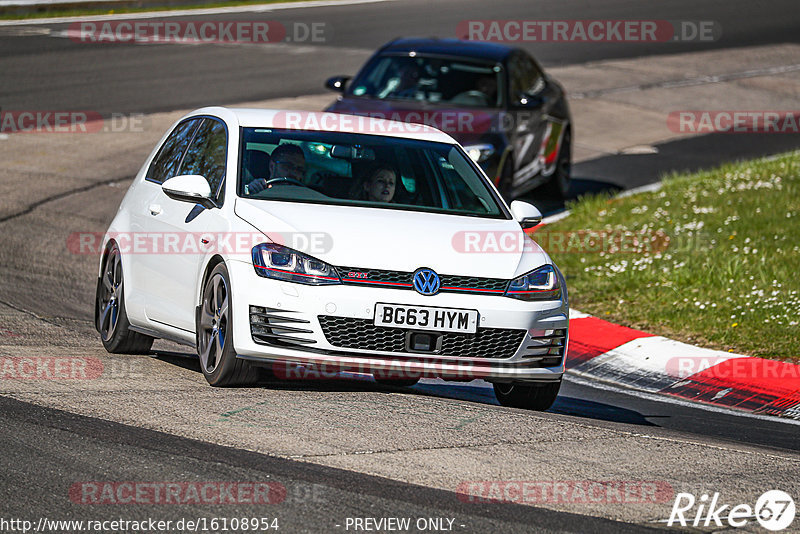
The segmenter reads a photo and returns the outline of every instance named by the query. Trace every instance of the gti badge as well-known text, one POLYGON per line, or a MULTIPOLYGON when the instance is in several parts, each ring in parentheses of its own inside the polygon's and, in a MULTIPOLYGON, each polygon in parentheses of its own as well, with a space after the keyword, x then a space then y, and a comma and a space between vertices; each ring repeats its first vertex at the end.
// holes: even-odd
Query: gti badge
POLYGON ((413 288, 419 293, 423 295, 433 295, 439 292, 440 286, 440 281, 439 277, 432 269, 426 268, 420 268, 415 271, 413 275, 413 288))

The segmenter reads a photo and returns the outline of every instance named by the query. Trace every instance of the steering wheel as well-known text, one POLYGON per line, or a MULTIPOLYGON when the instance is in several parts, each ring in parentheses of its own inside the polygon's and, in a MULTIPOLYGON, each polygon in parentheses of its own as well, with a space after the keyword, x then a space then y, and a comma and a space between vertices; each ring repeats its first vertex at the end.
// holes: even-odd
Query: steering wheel
POLYGON ((298 185, 302 187, 308 187, 307 185, 296 179, 288 177, 276 177, 268 180, 264 183, 268 186, 273 183, 285 183, 289 184, 298 185))
POLYGON ((472 105, 487 106, 491 104, 490 97, 481 91, 477 90, 469 90, 456 95, 451 99, 451 103, 455 103, 467 105, 472 105))

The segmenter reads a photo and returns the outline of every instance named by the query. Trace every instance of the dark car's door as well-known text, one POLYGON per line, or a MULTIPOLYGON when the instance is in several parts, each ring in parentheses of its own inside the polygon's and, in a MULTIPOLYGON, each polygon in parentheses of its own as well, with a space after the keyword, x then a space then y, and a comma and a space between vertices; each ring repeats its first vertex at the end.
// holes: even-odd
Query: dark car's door
POLYGON ((541 69, 532 58, 522 51, 514 51, 507 61, 509 110, 514 118, 513 129, 509 134, 512 143, 515 170, 512 188, 518 194, 540 185, 545 180, 540 174, 551 170, 548 155, 557 145, 565 122, 552 116, 551 111, 559 99, 558 88, 550 85, 541 69))

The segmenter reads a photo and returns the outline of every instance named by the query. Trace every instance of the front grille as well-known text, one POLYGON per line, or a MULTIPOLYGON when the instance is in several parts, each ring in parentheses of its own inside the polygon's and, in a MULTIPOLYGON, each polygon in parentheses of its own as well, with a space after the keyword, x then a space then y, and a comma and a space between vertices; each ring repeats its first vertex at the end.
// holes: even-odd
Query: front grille
MULTIPOLYGON (((409 330, 374 326, 372 319, 361 319, 331 316, 318 316, 321 327, 327 340, 331 345, 343 348, 402 353, 408 353, 406 346, 406 334, 409 330)), ((524 330, 490 328, 479 328, 475 334, 442 333, 441 349, 437 354, 468 358, 507 358, 514 355, 526 335, 524 330)))
POLYGON ((452 289, 455 290, 481 290, 491 292, 495 292, 504 293, 508 285, 509 281, 504 279, 486 278, 470 277, 446 275, 440 275, 442 290, 452 289))
POLYGON ((565 349, 566 329, 554 329, 552 330, 539 330, 531 333, 531 337, 527 340, 525 350, 522 356, 529 362, 536 362, 538 367, 552 367, 560 365, 564 356, 565 349))
POLYGON ((409 273, 401 271, 397 271, 373 269, 365 269, 353 267, 336 267, 337 271, 340 275, 343 281, 350 282, 366 282, 403 283, 411 287, 412 277, 413 273, 409 273), (365 278, 350 276, 356 273, 367 276, 365 278))
POLYGON ((273 308, 254 306, 250 306, 250 327, 253 340, 258 343, 284 347, 317 343, 315 339, 309 339, 305 334, 313 334, 312 330, 302 326, 310 324, 310 321, 291 316, 295 312, 273 308))
MULTIPOLYGON (((412 289, 413 272, 395 271, 341 266, 336 268, 344 284, 387 287, 399 289, 412 289)), ((452 292, 482 294, 503 294, 508 286, 509 281, 504 279, 473 277, 450 275, 439 275, 441 284, 439 292, 452 292)))

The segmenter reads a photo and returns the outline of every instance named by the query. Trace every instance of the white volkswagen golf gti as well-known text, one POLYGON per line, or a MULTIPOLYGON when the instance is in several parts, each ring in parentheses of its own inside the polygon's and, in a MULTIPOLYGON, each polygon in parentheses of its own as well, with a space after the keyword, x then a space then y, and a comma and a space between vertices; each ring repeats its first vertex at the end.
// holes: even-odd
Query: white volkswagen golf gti
POLYGON ((273 375, 299 369, 347 371, 373 374, 378 382, 409 386, 424 377, 464 380, 482 379, 491 382, 502 405, 545 410, 555 401, 561 382, 568 336, 568 302, 564 278, 547 254, 522 231, 540 223, 541 213, 531 205, 516 200, 509 208, 481 170, 449 135, 425 126, 336 114, 213 107, 188 113, 169 130, 141 168, 105 235, 97 285, 95 318, 105 349, 115 353, 147 353, 156 337, 196 346, 203 374, 214 387, 251 383, 270 371, 273 375))

